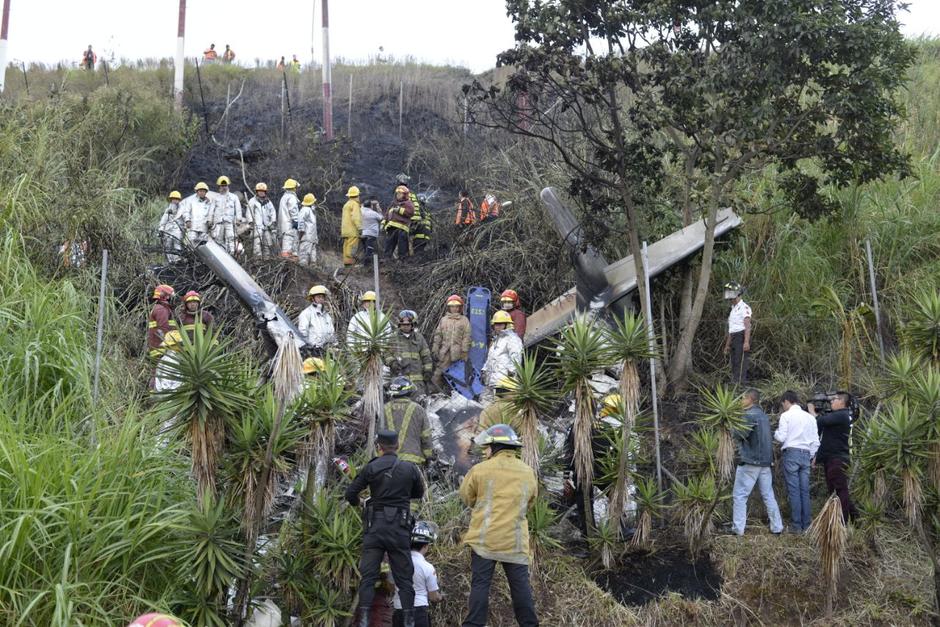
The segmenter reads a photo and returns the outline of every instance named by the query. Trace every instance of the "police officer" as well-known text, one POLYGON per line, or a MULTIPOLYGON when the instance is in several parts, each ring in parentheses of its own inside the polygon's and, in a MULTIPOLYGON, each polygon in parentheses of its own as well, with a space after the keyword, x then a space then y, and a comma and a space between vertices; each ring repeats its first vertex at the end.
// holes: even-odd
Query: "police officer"
POLYGON ((398 457, 398 434, 393 431, 378 431, 376 442, 382 454, 372 459, 359 473, 346 489, 345 499, 354 506, 359 506, 359 494, 368 486, 372 498, 367 500, 364 513, 364 535, 359 569, 361 576, 359 591, 359 627, 368 627, 370 610, 375 592, 374 587, 380 573, 380 565, 386 553, 389 558, 392 574, 399 588, 404 627, 415 627, 414 608, 413 565, 410 553, 411 532, 414 522, 408 500, 421 498, 424 493, 423 482, 417 466, 398 457))

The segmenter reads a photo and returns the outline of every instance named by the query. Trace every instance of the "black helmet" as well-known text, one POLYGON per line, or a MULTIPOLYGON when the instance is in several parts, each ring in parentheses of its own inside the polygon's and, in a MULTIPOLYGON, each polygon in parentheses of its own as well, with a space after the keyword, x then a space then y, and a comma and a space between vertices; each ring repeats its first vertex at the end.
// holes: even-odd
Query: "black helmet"
POLYGON ((417 521, 411 534, 411 542, 414 544, 431 544, 436 541, 438 535, 436 525, 433 523, 426 521, 417 521))
POLYGON ((407 396, 414 392, 415 388, 413 383, 407 378, 402 376, 397 376, 389 383, 388 390, 388 395, 393 398, 407 396))
POLYGON ((732 281, 727 283, 723 285, 724 293, 724 299, 728 300, 736 298, 742 295, 744 291, 744 289, 738 282, 732 281))

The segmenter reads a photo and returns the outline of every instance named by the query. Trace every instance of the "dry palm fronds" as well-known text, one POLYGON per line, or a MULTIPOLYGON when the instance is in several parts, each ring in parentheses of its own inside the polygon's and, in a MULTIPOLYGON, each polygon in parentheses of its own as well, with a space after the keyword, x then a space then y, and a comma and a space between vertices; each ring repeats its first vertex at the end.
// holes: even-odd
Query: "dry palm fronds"
POLYGON ((879 469, 874 473, 873 486, 873 499, 875 504, 879 506, 884 506, 888 489, 884 469, 879 469))
POLYGON ((916 529, 919 524, 921 512, 921 508, 923 501, 923 491, 921 481, 915 469, 907 468, 902 471, 901 477, 902 491, 902 498, 905 514, 910 525, 916 529))
POLYGON ((629 545, 631 549, 640 551, 648 549, 649 545, 652 527, 652 517, 649 511, 644 509, 640 514, 637 520, 634 533, 629 545))
POLYGON ((810 535, 819 550, 822 574, 827 588, 826 601, 826 617, 831 617, 840 574, 841 562, 844 557, 848 532, 843 517, 841 503, 837 495, 833 493, 829 498, 812 523, 809 530, 810 535))
POLYGON ((594 459, 592 443, 592 433, 594 417, 594 400, 592 388, 585 379, 575 390, 575 415, 573 429, 574 453, 574 468, 584 500, 584 508, 587 530, 592 531, 594 526, 591 499, 593 489, 594 467, 594 459))
POLYGON ((730 480, 733 474, 734 470, 735 445, 730 432, 726 429, 721 429, 718 434, 718 446, 716 456, 718 476, 724 481, 730 480))

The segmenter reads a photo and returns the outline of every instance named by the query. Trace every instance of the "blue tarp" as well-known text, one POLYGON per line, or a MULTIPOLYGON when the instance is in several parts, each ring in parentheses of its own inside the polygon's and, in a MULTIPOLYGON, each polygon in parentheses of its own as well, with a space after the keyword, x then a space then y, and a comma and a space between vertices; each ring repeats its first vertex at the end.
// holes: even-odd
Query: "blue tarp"
POLYGON ((467 304, 465 308, 470 322, 471 330, 471 343, 469 353, 469 359, 472 370, 472 380, 468 385, 465 361, 458 361, 445 371, 446 379, 451 386, 466 398, 473 398, 483 390, 483 386, 480 380, 480 375, 487 356, 487 339, 489 308, 491 293, 487 288, 479 287, 470 287, 467 292, 467 304))

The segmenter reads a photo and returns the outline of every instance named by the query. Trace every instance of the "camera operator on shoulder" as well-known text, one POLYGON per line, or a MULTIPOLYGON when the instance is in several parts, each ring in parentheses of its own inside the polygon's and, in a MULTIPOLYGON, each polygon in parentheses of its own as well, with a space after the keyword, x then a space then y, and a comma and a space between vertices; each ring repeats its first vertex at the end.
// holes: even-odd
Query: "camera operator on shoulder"
POLYGON ((847 471, 850 460, 850 441, 852 424, 856 407, 853 397, 847 392, 840 391, 833 394, 819 393, 813 397, 808 405, 808 410, 816 419, 820 437, 820 445, 814 460, 814 465, 819 462, 824 468, 828 493, 836 492, 842 505, 843 520, 847 523, 857 516, 857 511, 850 497, 847 471))

